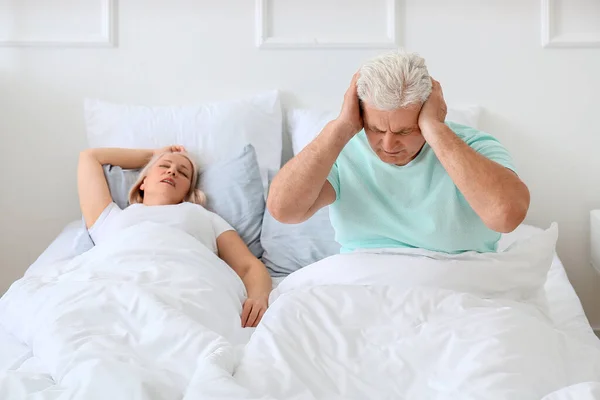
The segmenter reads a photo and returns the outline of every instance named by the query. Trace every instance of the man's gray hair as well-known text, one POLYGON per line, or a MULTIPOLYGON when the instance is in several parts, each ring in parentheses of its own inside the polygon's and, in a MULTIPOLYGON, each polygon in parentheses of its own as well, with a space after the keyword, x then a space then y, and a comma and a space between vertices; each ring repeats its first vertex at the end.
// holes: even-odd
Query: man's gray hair
POLYGON ((377 57, 365 63, 360 70, 360 76, 357 82, 357 89, 359 98, 368 105, 382 111, 389 111, 406 107, 411 105, 424 103, 430 95, 432 88, 432 82, 423 58, 415 53, 409 53, 402 50, 398 50, 377 57))

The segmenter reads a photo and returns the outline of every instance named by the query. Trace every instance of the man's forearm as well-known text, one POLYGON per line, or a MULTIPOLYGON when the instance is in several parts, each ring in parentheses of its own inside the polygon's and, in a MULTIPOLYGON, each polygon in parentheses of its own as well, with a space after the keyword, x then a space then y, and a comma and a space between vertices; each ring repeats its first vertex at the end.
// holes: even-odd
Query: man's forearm
POLYGON ((524 219, 529 206, 529 192, 526 186, 514 172, 495 162, 488 159, 475 151, 462 140, 446 125, 442 123, 435 123, 424 128, 422 132, 428 143, 455 184, 461 192, 469 204, 489 228, 499 232, 509 232, 515 229, 524 219))
POLYGON ((271 184, 267 205, 270 212, 279 219, 297 220, 306 215, 317 199, 331 169, 341 151, 355 133, 342 123, 335 120, 328 123, 317 137, 283 167, 276 176, 271 184))

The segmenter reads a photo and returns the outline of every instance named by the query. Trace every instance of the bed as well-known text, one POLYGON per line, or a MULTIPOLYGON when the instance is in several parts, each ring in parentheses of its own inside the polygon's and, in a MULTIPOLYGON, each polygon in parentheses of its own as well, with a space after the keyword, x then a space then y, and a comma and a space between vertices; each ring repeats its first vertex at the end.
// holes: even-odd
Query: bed
MULTIPOLYGON (((245 289, 234 273, 190 239, 152 224, 135 226, 103 247, 92 245, 80 220, 72 221, 0 301, 0 398, 5 399, 345 399, 384 398, 600 400, 600 347, 554 248, 558 231, 555 224, 546 230, 524 224, 501 240, 498 253, 482 258, 469 255, 446 258, 427 253, 383 251, 336 256, 326 210, 304 225, 293 228, 277 225, 264 209, 264 194, 270 179, 281 163, 281 127, 284 122, 295 154, 332 114, 295 109, 283 119, 277 94, 268 94, 233 104, 210 105, 210 114, 184 108, 139 108, 94 102, 87 102, 88 140, 93 146, 162 146, 189 137, 185 145, 203 155, 210 146, 238 146, 241 152, 232 159, 213 150, 203 179, 209 200, 268 266, 274 278, 269 310, 257 329, 242 329, 238 320, 245 289), (224 136, 218 126, 229 125, 235 116, 241 130, 224 136), (206 126, 197 126, 199 119, 185 116, 210 115, 206 126), (208 139, 198 141, 197 131, 207 132, 208 139), (154 124, 134 125, 150 119, 154 124), (164 137, 164 132, 175 132, 173 137, 164 137)), ((135 172, 109 168, 105 171, 114 200, 119 204, 135 172)))
MULTIPOLYGON (((51 344, 33 343, 26 344, 4 329, 0 329, 0 396, 4 399, 14 399, 35 398, 44 399, 67 398, 137 398, 141 399, 186 398, 320 398, 364 398, 362 393, 352 396, 344 393, 334 397, 330 391, 327 396, 319 395, 318 391, 292 397, 254 397, 255 393, 246 390, 243 383, 222 382, 220 378, 212 382, 211 377, 216 373, 222 374, 229 367, 221 367, 221 361, 216 363, 220 366, 217 373, 198 361, 199 365, 189 371, 188 382, 177 382, 178 390, 153 391, 157 387, 151 387, 146 391, 132 384, 138 382, 133 377, 121 376, 117 379, 91 373, 95 367, 82 365, 74 375, 56 376, 55 366, 48 366, 47 361, 57 359, 47 353, 53 350, 44 347, 51 344), (40 353, 40 358, 32 353, 32 348, 40 353)), ((544 285, 544 294, 548 301, 548 311, 553 329, 591 350, 598 350, 598 344, 584 314, 580 303, 567 277, 559 258, 555 254, 544 285)), ((598 383, 578 382, 570 387, 562 388, 554 394, 548 394, 547 399, 598 399, 598 383)), ((501 246, 506 247, 513 241, 526 237, 541 230, 524 224, 511 234, 503 237, 501 246)), ((62 260, 53 264, 38 265, 35 274, 48 277, 52 275, 54 270, 68 264, 69 260, 62 260)), ((236 356, 237 361, 243 358, 243 346, 251 342, 252 329, 237 339, 236 356)), ((223 347, 216 346, 210 354, 203 354, 201 358, 223 357, 223 347)), ((75 234, 80 225, 79 221, 71 223, 63 234, 75 234)), ((274 297, 286 278, 274 278, 274 297)), ((79 341, 90 340, 83 329, 74 340, 79 341)), ((513 391, 504 396, 492 398, 532 398, 522 393, 524 397, 514 397, 513 391)), ((309 373, 298 365, 297 374, 309 373)), ((276 309, 278 298, 271 304, 271 308, 276 309)), ((77 362, 63 360, 66 366, 77 362)), ((533 338, 526 338, 522 342, 530 342, 533 338)), ((588 371, 592 376, 599 371, 588 371)), ((214 346, 212 338, 208 343, 214 346)), ((23 312, 28 307, 24 303, 23 312)), ((436 398, 456 398, 440 396, 436 398)), ((480 398, 474 396, 463 398, 480 398)), ((71 249, 65 248, 65 253, 71 249)), ((75 281, 82 279, 81 275, 75 281)))

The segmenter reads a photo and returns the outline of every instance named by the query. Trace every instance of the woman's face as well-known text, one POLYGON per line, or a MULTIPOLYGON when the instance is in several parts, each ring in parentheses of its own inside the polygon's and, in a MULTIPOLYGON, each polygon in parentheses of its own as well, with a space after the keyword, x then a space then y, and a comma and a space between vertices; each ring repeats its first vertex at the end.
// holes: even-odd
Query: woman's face
POLYGON ((157 160, 149 170, 140 187, 144 192, 144 204, 177 204, 183 202, 186 196, 189 192, 192 179, 193 167, 188 158, 180 154, 174 153, 167 153, 157 160))

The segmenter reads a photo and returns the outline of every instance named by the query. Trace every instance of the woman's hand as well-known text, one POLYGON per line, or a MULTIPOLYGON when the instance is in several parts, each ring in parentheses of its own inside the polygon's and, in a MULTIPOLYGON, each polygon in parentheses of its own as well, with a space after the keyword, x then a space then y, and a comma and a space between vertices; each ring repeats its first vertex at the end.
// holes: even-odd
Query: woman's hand
POLYGON ((241 317, 242 327, 256 327, 262 318, 268 307, 268 296, 263 296, 256 298, 249 298, 244 302, 243 309, 241 317))
POLYGON ((269 295, 272 289, 272 281, 264 264, 252 254, 237 232, 232 230, 221 233, 217 238, 217 245, 219 257, 232 268, 241 279, 246 289, 248 297, 244 303, 241 318, 242 327, 255 327, 260 321, 268 306, 268 301, 269 295))
MULTIPOLYGON (((96 148, 84 150, 80 155, 78 169, 78 187, 81 211, 87 227, 91 227, 102 213, 107 206, 112 202, 112 199, 102 166, 108 164, 126 169, 134 169, 143 168, 157 152, 159 150, 145 149, 115 148, 96 148)), ((182 146, 168 146, 169 150, 174 149, 185 150, 182 146)), ((159 151, 165 151, 164 148, 159 151)))
POLYGON ((169 152, 172 153, 176 153, 180 152, 182 153, 187 152, 187 151, 184 146, 178 145, 172 145, 161 148, 160 148, 153 151, 153 156, 160 154, 169 152))

